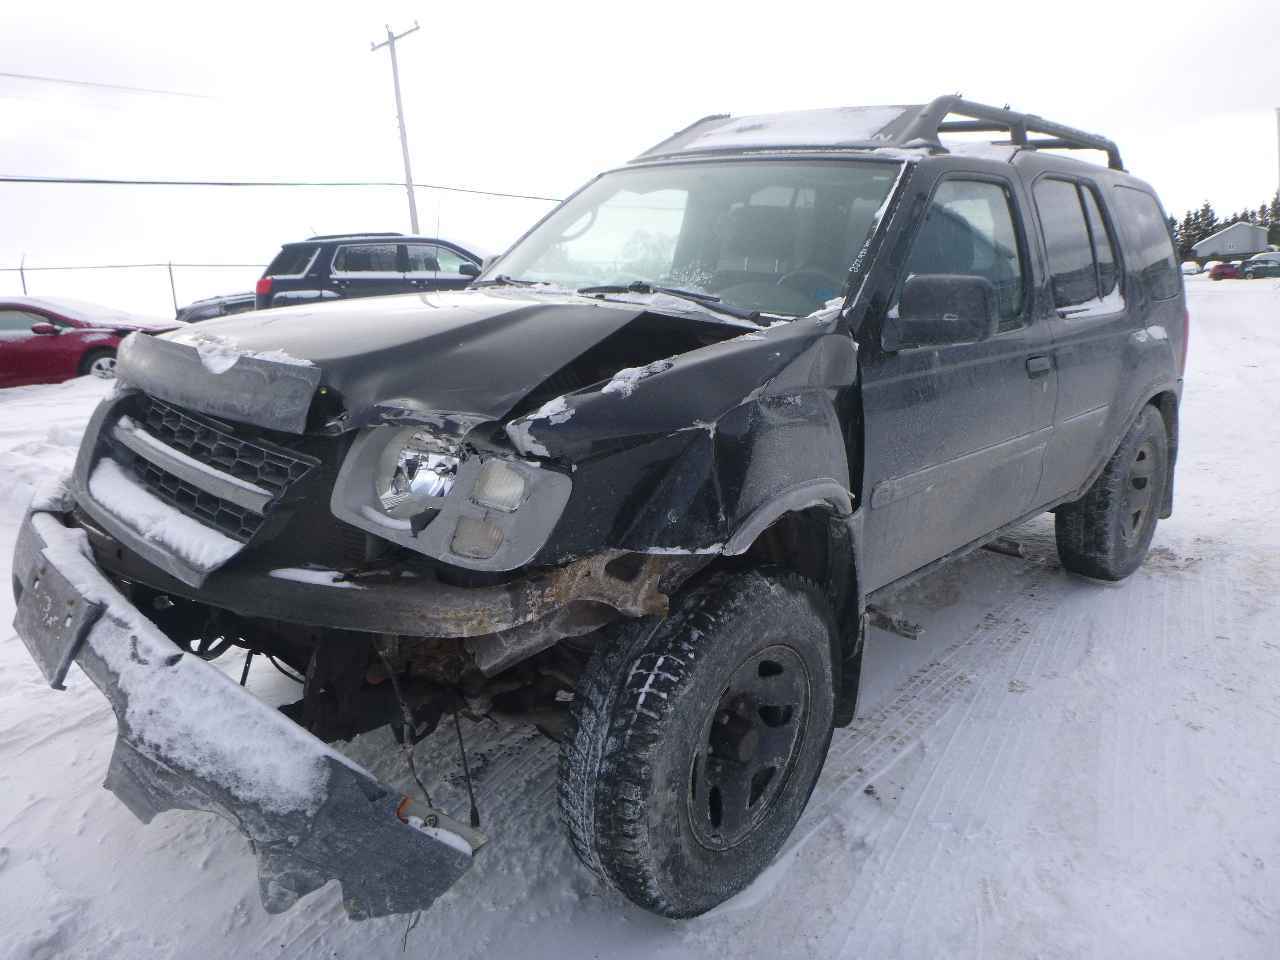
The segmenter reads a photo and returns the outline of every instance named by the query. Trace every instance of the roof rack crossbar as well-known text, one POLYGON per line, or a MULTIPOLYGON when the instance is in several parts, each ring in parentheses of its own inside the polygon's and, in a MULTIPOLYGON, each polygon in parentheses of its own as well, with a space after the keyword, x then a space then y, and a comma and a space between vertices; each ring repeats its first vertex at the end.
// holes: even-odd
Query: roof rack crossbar
POLYGON ((964 100, 958 96, 938 97, 923 108, 898 137, 899 143, 919 141, 946 152, 938 137, 941 133, 964 132, 1008 132, 1010 144, 1029 149, 1093 149, 1107 153, 1109 168, 1117 170, 1124 170, 1118 146, 1108 138, 1086 132, 1033 115, 964 100), (1029 139, 1028 134, 1039 134, 1048 139, 1029 139), (950 115, 967 119, 949 120, 950 115))

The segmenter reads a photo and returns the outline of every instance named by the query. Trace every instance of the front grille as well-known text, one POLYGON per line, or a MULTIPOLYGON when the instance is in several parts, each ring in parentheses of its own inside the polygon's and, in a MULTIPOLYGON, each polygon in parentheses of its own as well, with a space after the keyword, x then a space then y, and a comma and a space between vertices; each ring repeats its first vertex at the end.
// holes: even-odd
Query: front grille
POLYGON ((269 524, 277 529, 289 512, 279 509, 291 490, 317 467, 320 461, 304 454, 297 454, 265 439, 238 435, 230 427, 147 396, 139 396, 128 411, 147 434, 180 454, 267 491, 273 497, 262 512, 216 495, 200 485, 200 477, 179 477, 147 457, 145 450, 133 450, 118 442, 112 443, 112 458, 130 471, 149 492, 186 515, 245 544, 257 538, 269 524))
POLYGON ((131 451, 118 449, 114 458, 130 469, 133 474, 151 493, 193 518, 241 542, 249 542, 261 529, 266 518, 246 508, 210 494, 168 472, 131 451))
POLYGON ((194 459, 279 495, 305 476, 315 465, 313 460, 292 455, 276 446, 268 447, 225 431, 204 418, 199 418, 155 398, 145 397, 141 421, 153 437, 194 459))

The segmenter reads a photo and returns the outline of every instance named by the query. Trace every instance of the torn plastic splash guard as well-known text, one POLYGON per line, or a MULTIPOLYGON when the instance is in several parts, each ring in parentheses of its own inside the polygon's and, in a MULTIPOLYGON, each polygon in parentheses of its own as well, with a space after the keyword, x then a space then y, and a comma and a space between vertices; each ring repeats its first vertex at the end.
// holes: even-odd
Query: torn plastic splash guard
POLYGON ((64 527, 53 513, 32 512, 22 525, 13 562, 19 609, 14 626, 51 685, 59 688, 73 659, 108 698, 118 719, 117 741, 104 784, 144 823, 169 808, 217 813, 235 823, 248 838, 258 860, 261 899, 267 912, 279 913, 332 879, 340 881, 345 909, 356 920, 427 908, 471 866, 471 855, 405 823, 396 816, 402 797, 204 662, 183 653, 115 589, 89 559, 83 533, 64 527))

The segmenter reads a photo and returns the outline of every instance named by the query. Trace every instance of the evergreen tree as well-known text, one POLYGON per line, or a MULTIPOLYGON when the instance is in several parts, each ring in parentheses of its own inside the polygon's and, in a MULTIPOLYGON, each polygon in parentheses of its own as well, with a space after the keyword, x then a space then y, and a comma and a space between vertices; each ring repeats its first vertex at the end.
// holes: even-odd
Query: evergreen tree
POLYGON ((1206 199, 1197 214, 1197 226, 1199 234, 1198 239, 1204 239, 1216 231, 1218 227, 1218 218, 1210 202, 1206 199))
POLYGON ((1180 243, 1179 248, 1180 258, 1184 260, 1194 257, 1193 245, 1200 239, 1196 217, 1193 211, 1188 210, 1179 226, 1178 234, 1180 243))

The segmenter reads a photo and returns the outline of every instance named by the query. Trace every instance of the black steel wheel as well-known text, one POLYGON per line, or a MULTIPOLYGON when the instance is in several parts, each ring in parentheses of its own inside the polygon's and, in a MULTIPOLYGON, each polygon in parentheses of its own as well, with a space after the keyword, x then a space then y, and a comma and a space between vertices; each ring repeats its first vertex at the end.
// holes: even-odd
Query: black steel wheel
POLYGON ((1082 499, 1059 507, 1055 515, 1055 529, 1059 558, 1067 570, 1097 579, 1121 580, 1138 568, 1146 557, 1164 500, 1168 474, 1168 439, 1164 421, 1158 410, 1147 405, 1127 433, 1093 485, 1082 499))
POLYGON ((810 678, 803 659, 790 646, 776 645, 749 656, 730 677, 718 701, 707 713, 690 769, 687 813, 692 831, 701 845, 713 850, 729 849, 744 839, 770 813, 794 767, 810 699, 810 678))
POLYGON ((561 756, 560 804, 565 825, 581 859, 636 904, 667 917, 689 917, 705 912, 745 887, 775 856, 802 812, 821 769, 831 737, 834 708, 832 652, 836 631, 829 603, 817 586, 791 573, 755 570, 718 575, 674 600, 670 616, 621 624, 598 648, 581 679, 561 756))

